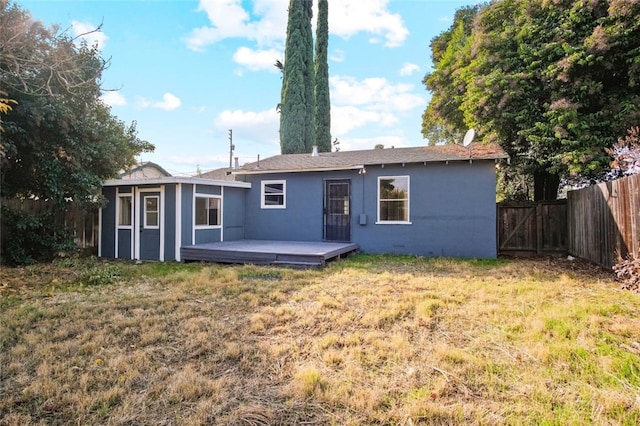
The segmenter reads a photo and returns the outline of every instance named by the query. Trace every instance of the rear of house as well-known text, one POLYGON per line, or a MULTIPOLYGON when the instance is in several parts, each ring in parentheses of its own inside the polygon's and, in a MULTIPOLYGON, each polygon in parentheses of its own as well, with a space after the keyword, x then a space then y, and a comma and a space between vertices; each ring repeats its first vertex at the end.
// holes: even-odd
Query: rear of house
POLYGON ((495 205, 496 161, 508 157, 498 146, 473 144, 468 148, 457 145, 309 154, 280 155, 247 165, 232 172, 240 179, 251 184, 251 190, 246 193, 245 238, 263 240, 322 241, 346 241, 356 243, 363 253, 390 253, 433 256, 496 258, 496 209, 495 205))
POLYGON ((149 178, 116 179, 105 182, 103 192, 109 204, 101 211, 99 255, 104 257, 147 260, 181 260, 181 249, 198 245, 243 240, 350 243, 364 253, 387 253, 429 256, 496 258, 496 162, 508 157, 498 145, 471 144, 468 148, 456 145, 302 154, 279 155, 239 167, 194 178, 164 176, 149 178))

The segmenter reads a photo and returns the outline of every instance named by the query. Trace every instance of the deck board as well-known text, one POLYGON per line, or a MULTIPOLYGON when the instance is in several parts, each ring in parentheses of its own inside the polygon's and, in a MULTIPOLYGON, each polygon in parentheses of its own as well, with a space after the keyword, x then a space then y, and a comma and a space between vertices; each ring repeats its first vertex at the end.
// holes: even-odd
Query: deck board
POLYGON ((199 261, 223 263, 277 264, 282 265, 305 266, 322 266, 327 261, 358 250, 357 244, 349 243, 324 242, 285 241, 263 240, 239 240, 214 243, 209 243, 186 246, 181 247, 180 252, 182 261, 199 261))

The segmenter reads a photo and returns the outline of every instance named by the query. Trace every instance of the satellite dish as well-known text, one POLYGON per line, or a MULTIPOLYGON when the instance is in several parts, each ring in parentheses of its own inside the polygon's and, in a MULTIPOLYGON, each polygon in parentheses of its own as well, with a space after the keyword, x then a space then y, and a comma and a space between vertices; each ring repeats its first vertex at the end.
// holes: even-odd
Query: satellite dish
POLYGON ((473 129, 469 129, 466 133, 463 140, 463 146, 468 147, 473 140, 475 136, 475 130, 473 129))

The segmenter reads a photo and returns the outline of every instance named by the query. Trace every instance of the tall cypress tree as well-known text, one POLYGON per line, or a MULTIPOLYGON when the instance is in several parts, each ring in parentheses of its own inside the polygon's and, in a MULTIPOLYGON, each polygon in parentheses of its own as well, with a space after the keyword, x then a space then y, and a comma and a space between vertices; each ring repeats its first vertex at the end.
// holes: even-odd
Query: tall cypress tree
POLYGON ((315 135, 315 144, 321 152, 331 152, 331 131, 329 79, 327 54, 328 46, 328 0, 318 0, 318 13, 316 33, 315 58, 315 135))
POLYGON ((313 141, 314 92, 313 39, 311 27, 312 9, 312 0, 290 0, 289 5, 283 81, 280 109, 280 141, 282 154, 310 152, 313 141))

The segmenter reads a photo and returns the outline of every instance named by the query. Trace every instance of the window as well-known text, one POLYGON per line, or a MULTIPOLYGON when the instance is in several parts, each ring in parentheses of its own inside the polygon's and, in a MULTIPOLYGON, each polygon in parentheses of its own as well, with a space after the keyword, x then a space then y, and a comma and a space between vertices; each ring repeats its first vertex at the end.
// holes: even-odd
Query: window
POLYGON ((146 196, 144 205, 144 228, 159 228, 159 196, 146 196))
POLYGON ((378 223, 409 223, 409 176, 398 176, 394 177, 378 177, 378 223))
POLYGON ((123 195, 118 197, 118 227, 130 227, 132 224, 132 195, 123 195))
POLYGON ((221 199, 217 197, 200 196, 196 196, 195 201, 195 225, 198 227, 206 227, 221 226, 221 199))
POLYGON ((261 208, 265 209, 272 208, 286 208, 286 181, 282 180, 275 181, 261 181, 261 208))

